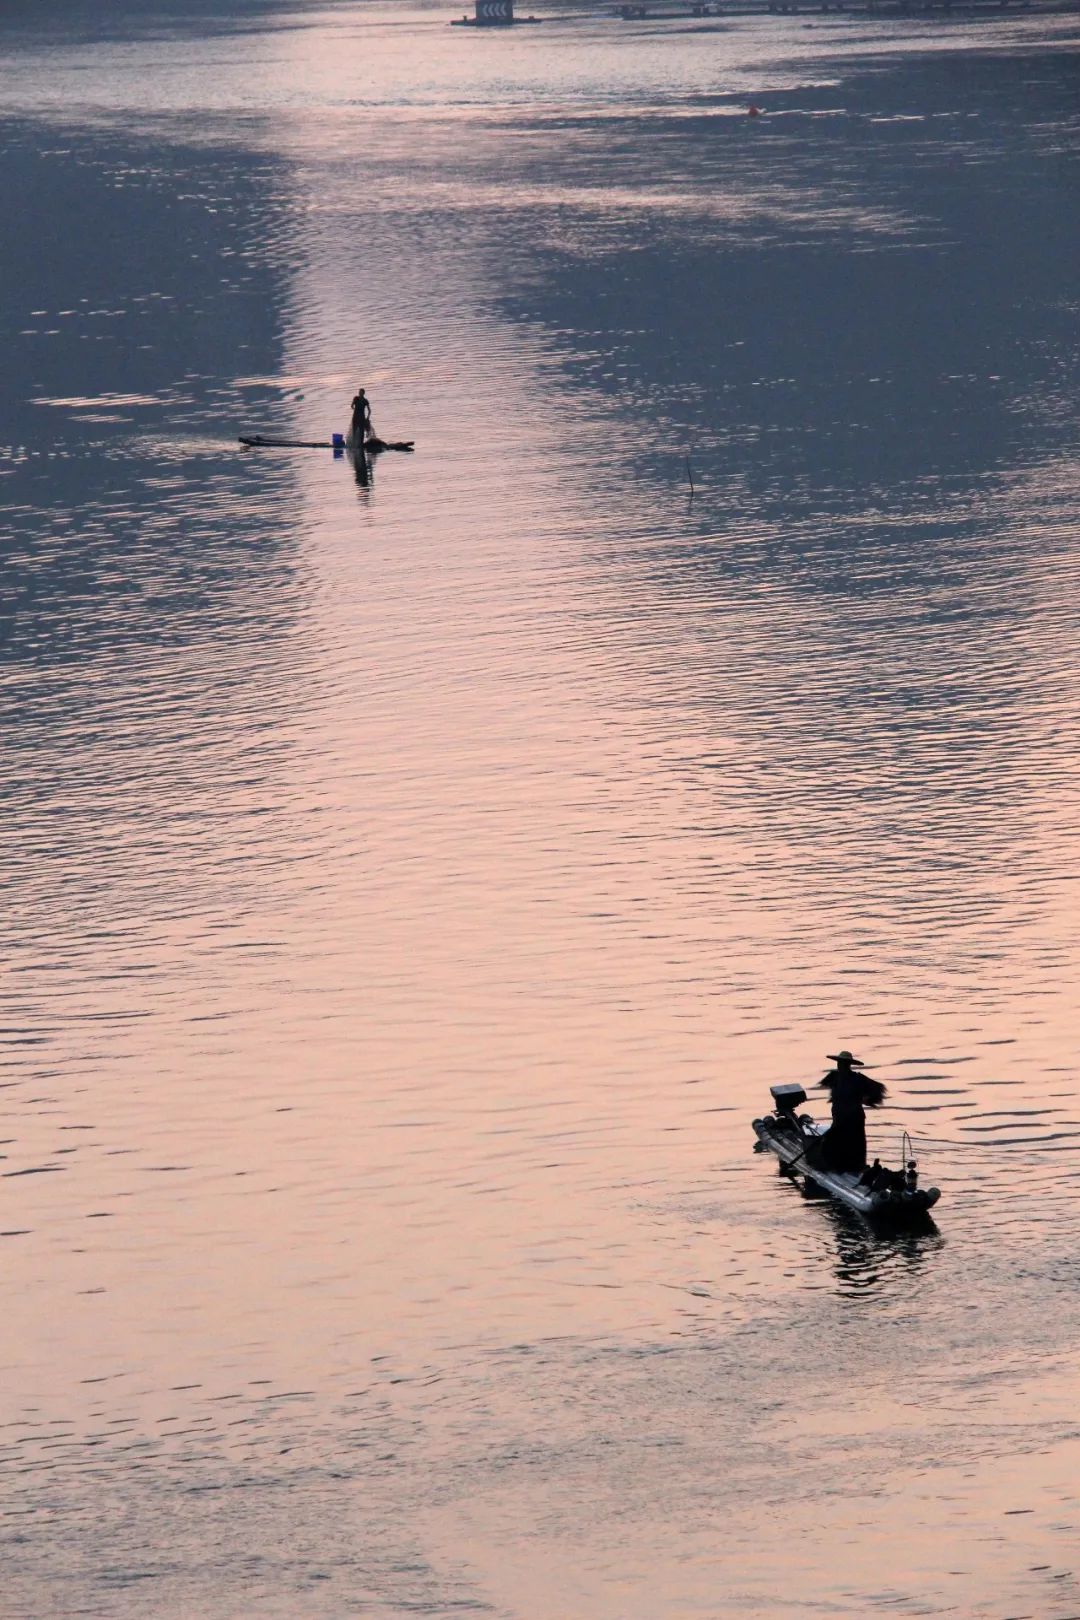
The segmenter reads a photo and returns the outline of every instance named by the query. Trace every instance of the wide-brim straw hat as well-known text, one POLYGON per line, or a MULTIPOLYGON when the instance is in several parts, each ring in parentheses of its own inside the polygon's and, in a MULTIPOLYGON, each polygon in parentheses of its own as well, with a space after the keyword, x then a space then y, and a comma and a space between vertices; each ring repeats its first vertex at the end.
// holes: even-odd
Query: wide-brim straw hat
POLYGON ((847 1062, 853 1067, 857 1067, 862 1068, 867 1066, 862 1060, 855 1058, 851 1052, 847 1050, 843 1050, 836 1054, 826 1054, 830 1061, 837 1062, 847 1062))

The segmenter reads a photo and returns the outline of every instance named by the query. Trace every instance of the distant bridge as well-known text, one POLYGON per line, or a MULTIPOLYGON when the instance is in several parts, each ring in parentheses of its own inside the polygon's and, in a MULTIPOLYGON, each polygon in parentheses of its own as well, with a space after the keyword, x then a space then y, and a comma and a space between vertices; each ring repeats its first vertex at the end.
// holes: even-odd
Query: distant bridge
POLYGON ((627 0, 611 14, 626 21, 653 20, 658 21, 733 17, 737 16, 812 12, 882 17, 904 17, 926 13, 999 15, 1003 11, 1013 11, 1070 12, 1080 9, 1075 0, 692 0, 691 4, 677 7, 650 4, 647 0, 627 0))

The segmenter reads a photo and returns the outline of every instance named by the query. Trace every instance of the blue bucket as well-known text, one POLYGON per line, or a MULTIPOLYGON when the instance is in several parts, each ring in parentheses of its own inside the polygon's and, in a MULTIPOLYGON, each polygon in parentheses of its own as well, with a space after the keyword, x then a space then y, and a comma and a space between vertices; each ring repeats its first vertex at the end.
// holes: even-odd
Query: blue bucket
POLYGON ((345 446, 345 435, 338 433, 332 433, 332 444, 334 449, 343 449, 345 446))

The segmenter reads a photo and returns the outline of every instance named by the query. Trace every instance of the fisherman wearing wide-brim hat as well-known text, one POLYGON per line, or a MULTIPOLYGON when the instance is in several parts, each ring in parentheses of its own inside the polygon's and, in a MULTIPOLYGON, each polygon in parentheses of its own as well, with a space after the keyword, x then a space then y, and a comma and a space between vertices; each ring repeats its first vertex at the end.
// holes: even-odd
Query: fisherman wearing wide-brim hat
POLYGON ((830 1092, 832 1124, 821 1140, 820 1150, 824 1163, 832 1170, 862 1172, 867 1162, 865 1107, 879 1107, 886 1095, 885 1086, 861 1072, 865 1065, 847 1049, 829 1055, 835 1067, 824 1076, 820 1084, 830 1092))

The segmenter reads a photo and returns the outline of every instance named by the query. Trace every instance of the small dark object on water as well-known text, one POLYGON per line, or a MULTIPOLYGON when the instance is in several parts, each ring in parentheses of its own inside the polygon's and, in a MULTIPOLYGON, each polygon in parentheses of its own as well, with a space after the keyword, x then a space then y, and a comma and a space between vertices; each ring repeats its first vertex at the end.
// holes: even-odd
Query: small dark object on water
POLYGON ((365 442, 363 447, 365 452, 376 454, 387 451, 413 452, 415 441, 403 441, 389 442, 376 437, 369 437, 365 442))

